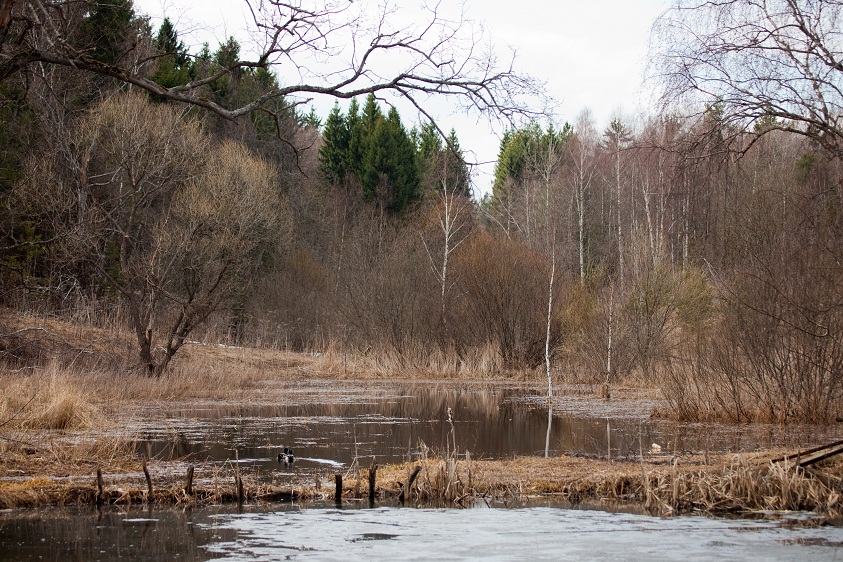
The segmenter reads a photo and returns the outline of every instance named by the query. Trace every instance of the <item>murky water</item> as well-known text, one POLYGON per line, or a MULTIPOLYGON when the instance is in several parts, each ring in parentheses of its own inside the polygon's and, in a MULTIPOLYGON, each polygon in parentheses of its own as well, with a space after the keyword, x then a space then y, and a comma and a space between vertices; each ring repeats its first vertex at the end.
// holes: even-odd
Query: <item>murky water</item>
POLYGON ((637 514, 535 507, 510 509, 408 509, 384 507, 372 509, 290 508, 280 511, 219 509, 215 510, 108 511, 56 509, 0 513, 0 560, 254 560, 558 560, 835 560, 843 557, 843 527, 820 526, 804 517, 780 520, 732 520, 685 517, 663 519, 637 514))
MULTIPOLYGON (((382 465, 416 458, 422 443, 435 451, 445 452, 452 427, 447 415, 450 408, 455 440, 460 451, 470 451, 474 458, 502 458, 524 455, 544 455, 547 426, 546 400, 524 389, 501 385, 452 385, 442 384, 370 387, 351 384, 339 387, 334 382, 329 392, 322 386, 297 385, 282 390, 277 404, 262 403, 243 406, 208 404, 156 412, 153 421, 140 424, 136 445, 143 456, 160 459, 229 460, 236 458, 259 473, 287 473, 347 467, 356 456, 365 465, 374 456, 382 465), (280 465, 275 458, 284 447, 293 447, 297 459, 292 467, 280 465)), ((569 391, 555 399, 550 444, 551 454, 578 454, 618 459, 635 457, 657 443, 665 453, 749 451, 765 448, 800 448, 840 437, 837 428, 785 428, 774 426, 729 426, 681 424, 649 419, 653 400, 635 399, 606 401, 569 391)))

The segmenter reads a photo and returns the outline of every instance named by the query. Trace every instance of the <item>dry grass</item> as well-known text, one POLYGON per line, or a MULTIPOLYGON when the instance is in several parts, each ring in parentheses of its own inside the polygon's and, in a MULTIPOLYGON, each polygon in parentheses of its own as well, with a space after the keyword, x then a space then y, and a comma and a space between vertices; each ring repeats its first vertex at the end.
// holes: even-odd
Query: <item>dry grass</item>
POLYGON ((90 388, 85 377, 51 363, 44 368, 15 374, 4 373, 0 380, 0 434, 4 431, 24 429, 74 429, 100 427, 105 424, 105 418, 100 409, 92 399, 90 388))
POLYGON ((324 373, 339 378, 372 379, 394 378, 411 379, 466 380, 531 380, 537 377, 536 371, 527 369, 513 369, 505 367, 499 348, 493 345, 469 349, 462 353, 452 350, 443 350, 437 347, 413 347, 399 352, 393 349, 371 350, 352 352, 343 351, 340 346, 330 345, 325 353, 319 354, 315 359, 314 366, 324 373))
POLYGON ((683 471, 674 469, 669 472, 660 472, 650 476, 643 500, 647 507, 663 513, 679 513, 695 510, 711 513, 742 513, 756 511, 813 511, 838 518, 843 512, 841 500, 841 482, 839 465, 827 465, 822 472, 811 472, 782 463, 750 463, 743 457, 738 457, 719 471, 683 471))
POLYGON ((574 457, 540 458, 521 458, 497 461, 426 458, 416 462, 382 468, 380 485, 383 495, 398 495, 413 466, 420 465, 422 470, 411 497, 418 502, 438 501, 447 505, 462 504, 478 498, 528 498, 542 496, 556 496, 573 504, 584 502, 631 502, 643 505, 653 513, 665 515, 698 512, 711 514, 744 513, 760 511, 807 510, 834 517, 843 515, 843 506, 840 476, 843 464, 827 464, 820 473, 813 474, 781 464, 770 463, 770 454, 751 454, 738 456, 710 457, 711 464, 706 466, 704 458, 690 457, 671 462, 611 462, 574 457))

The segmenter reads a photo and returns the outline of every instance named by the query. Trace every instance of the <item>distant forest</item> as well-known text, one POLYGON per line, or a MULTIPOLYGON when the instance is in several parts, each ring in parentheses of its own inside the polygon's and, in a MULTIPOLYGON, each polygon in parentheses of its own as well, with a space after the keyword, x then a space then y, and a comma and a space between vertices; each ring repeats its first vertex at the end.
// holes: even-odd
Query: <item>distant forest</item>
MULTIPOLYGON (((24 10, 38 2, 0 2, 0 298, 4 308, 102 324, 120 322, 137 342, 137 364, 149 374, 164 375, 184 343, 192 340, 373 357, 400 372, 427 374, 473 370, 479 375, 539 373, 548 359, 560 380, 598 384, 635 380, 659 387, 680 419, 833 421, 843 388, 843 208, 839 93, 823 108, 802 97, 803 114, 767 98, 772 85, 683 102, 694 111, 679 112, 674 104, 644 118, 616 118, 602 129, 586 110, 566 124, 535 118, 513 123, 501 140, 492 191, 473 198, 470 171, 456 132, 431 121, 411 124, 374 92, 349 95, 324 117, 282 95, 278 79, 265 65, 243 65, 236 40, 189 53, 169 19, 156 30, 125 0, 113 0, 62 13, 76 44, 84 46, 83 66, 14 57, 29 38, 24 10), (264 100, 235 116, 213 109, 247 106, 253 100, 264 100), (802 114, 815 115, 819 124, 798 120, 802 114), (157 92, 135 76, 161 86, 157 92), (178 97, 190 90, 190 104, 178 97)), ((677 63, 688 55, 673 47, 659 55, 670 94, 686 93, 705 82, 677 63)), ((666 45, 672 32, 694 14, 661 21, 666 45)), ((839 85, 839 67, 824 79, 839 85)))

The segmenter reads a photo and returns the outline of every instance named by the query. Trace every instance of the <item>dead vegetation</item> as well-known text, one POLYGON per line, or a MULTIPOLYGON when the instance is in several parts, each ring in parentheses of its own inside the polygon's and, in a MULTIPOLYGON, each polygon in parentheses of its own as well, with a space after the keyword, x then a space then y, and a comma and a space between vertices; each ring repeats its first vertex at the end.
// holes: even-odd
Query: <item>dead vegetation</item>
POLYGON ((631 503, 642 505, 653 514, 674 515, 694 512, 710 514, 743 514, 762 511, 812 511, 831 517, 839 517, 843 512, 840 463, 828 463, 818 472, 795 468, 792 464, 771 462, 769 453, 710 457, 708 465, 702 457, 688 457, 669 462, 614 462, 566 456, 554 458, 521 458, 497 461, 444 458, 425 458, 414 463, 382 468, 383 479, 380 485, 384 496, 397 496, 414 465, 423 467, 410 497, 415 502, 462 506, 478 501, 503 498, 520 499, 555 497, 574 505, 584 502, 631 503))
MULTIPOLYGON (((405 370, 402 362, 362 355, 352 358, 337 352, 314 355, 204 343, 187 344, 168 375, 154 379, 119 361, 126 336, 117 329, 89 326, 83 329, 76 324, 45 317, 5 315, 2 325, 14 335, 3 340, 0 380, 0 508, 94 502, 97 495, 95 476, 98 467, 107 475, 103 501, 110 503, 211 503, 238 500, 230 466, 204 466, 205 474, 188 497, 184 489, 184 464, 179 462, 153 464, 154 491, 151 497, 140 469, 140 460, 130 445, 132 437, 113 427, 116 412, 161 400, 227 399, 237 396, 245 400, 265 391, 267 383, 319 377, 356 378, 384 378, 405 370), (96 429, 96 437, 80 440, 63 439, 67 431, 96 429)), ((472 458, 467 452, 454 453, 455 446, 438 455, 425 450, 415 462, 379 468, 378 494, 382 501, 395 501, 404 489, 413 470, 419 466, 419 473, 406 497, 413 504, 467 505, 484 499, 554 497, 570 502, 635 502, 657 513, 743 513, 761 510, 813 510, 833 517, 842 514, 842 464, 826 461, 818 470, 795 468, 784 463, 771 463, 772 454, 661 458, 643 455, 640 462, 615 462, 566 456, 548 459, 524 458, 492 461, 472 458)), ((268 483, 245 476, 244 501, 331 499, 333 491, 326 482, 268 483)), ((344 498, 363 498, 365 469, 346 473, 344 498)), ((469 374, 441 357, 430 358, 435 367, 418 375, 428 377, 447 372, 458 379, 469 374)))

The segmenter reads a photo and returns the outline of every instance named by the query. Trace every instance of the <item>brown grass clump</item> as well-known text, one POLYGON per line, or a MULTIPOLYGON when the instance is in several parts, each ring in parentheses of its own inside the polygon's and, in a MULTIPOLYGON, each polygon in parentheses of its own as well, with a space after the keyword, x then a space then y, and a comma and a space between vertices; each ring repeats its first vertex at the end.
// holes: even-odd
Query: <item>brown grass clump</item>
POLYGON ((841 479, 835 475, 806 470, 785 462, 753 463, 742 457, 738 457, 718 471, 681 471, 675 469, 650 475, 644 499, 646 506, 663 513, 679 513, 695 510, 711 513, 738 513, 757 511, 813 511, 823 514, 838 517, 843 513, 843 503, 841 499, 841 479))
POLYGON ((497 498, 528 499, 532 497, 555 496, 572 504, 583 502, 634 503, 642 505, 653 513, 664 515, 698 512, 711 514, 742 513, 761 511, 806 510, 836 517, 843 514, 843 495, 841 491, 840 464, 828 466, 821 473, 811 473, 783 463, 770 463, 769 455, 750 454, 738 456, 710 457, 710 466, 703 458, 693 457, 675 459, 673 463, 663 461, 633 462, 612 462, 575 457, 539 458, 526 457, 508 460, 461 460, 455 463, 453 458, 423 458, 416 462, 383 468, 381 486, 384 495, 397 495, 414 465, 423 468, 410 498, 423 502, 437 501, 445 504, 464 503, 479 498, 497 498))
POLYGON ((7 375, 0 378, 0 430, 27 429, 73 429, 99 427, 104 425, 104 417, 92 398, 90 388, 84 391, 85 381, 71 372, 58 367, 54 362, 45 368, 16 375, 7 375))

